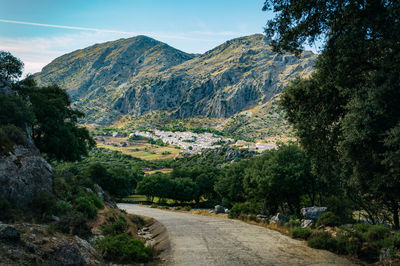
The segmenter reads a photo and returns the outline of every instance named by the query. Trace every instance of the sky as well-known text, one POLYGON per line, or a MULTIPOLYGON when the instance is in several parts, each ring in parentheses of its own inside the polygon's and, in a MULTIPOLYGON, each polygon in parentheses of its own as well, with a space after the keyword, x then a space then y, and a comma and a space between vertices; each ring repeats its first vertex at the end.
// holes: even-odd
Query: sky
POLYGON ((38 72, 43 67, 54 59, 66 53, 98 43, 141 35, 146 35, 189 53, 203 53, 226 41, 231 39, 256 33, 262 33, 267 20, 273 17, 272 12, 262 12, 263 0, 78 0, 0 0, 0 50, 8 51, 25 62, 24 74, 38 72))

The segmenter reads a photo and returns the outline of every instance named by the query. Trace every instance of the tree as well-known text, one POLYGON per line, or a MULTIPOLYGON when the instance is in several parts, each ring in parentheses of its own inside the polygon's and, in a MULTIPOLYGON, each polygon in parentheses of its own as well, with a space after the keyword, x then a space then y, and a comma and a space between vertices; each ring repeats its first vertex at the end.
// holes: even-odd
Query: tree
POLYGON ((70 161, 75 161, 80 160, 82 156, 87 155, 89 149, 96 144, 86 128, 77 126, 77 120, 85 115, 79 111, 75 110, 70 107, 70 99, 66 91, 55 85, 45 87, 31 87, 28 93, 35 119, 31 126, 31 133, 36 145, 50 159, 70 161))
POLYGON ((241 160, 241 161, 231 164, 226 171, 224 176, 220 177, 214 186, 215 191, 219 194, 223 201, 224 206, 230 208, 234 203, 239 202, 243 202, 246 200, 246 196, 243 185, 243 182, 245 170, 248 166, 249 162, 248 160, 241 160))
POLYGON ((280 208, 284 213, 287 205, 290 212, 295 215, 300 213, 300 207, 301 197, 307 195, 311 197, 313 193, 312 189, 313 177, 310 171, 310 161, 303 151, 295 144, 280 145, 278 149, 270 151, 262 156, 253 160, 252 165, 245 170, 244 185, 245 190, 248 194, 251 200, 264 202, 266 210, 271 213, 275 212, 280 208))
POLYGON ((22 75, 23 65, 22 61, 15 57, 10 53, 5 51, 0 51, 0 79, 3 79, 9 82, 12 82, 16 80, 22 75))
POLYGON ((276 17, 267 23, 266 34, 272 39, 271 43, 276 51, 293 51, 299 53, 304 43, 312 43, 318 39, 324 40, 324 46, 315 66, 316 72, 308 79, 295 81, 283 92, 282 105, 287 113, 288 118, 295 128, 302 144, 311 157, 314 171, 327 177, 330 183, 342 175, 345 190, 353 192, 357 191, 358 197, 371 204, 378 202, 392 212, 394 227, 399 229, 399 220, 398 216, 400 196, 398 183, 399 175, 391 158, 395 158, 398 151, 392 134, 400 122, 400 79, 399 75, 400 71, 400 1, 351 1, 291 0, 287 1, 267 0, 264 5, 264 9, 272 9, 277 13, 276 17))

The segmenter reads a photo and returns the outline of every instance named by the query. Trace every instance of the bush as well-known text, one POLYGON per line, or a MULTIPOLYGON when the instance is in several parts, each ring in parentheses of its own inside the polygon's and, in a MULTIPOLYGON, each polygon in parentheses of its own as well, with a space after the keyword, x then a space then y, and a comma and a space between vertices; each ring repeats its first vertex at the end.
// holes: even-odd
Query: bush
POLYGON ((333 212, 328 211, 321 214, 321 215, 318 219, 316 225, 319 226, 321 225, 326 226, 338 226, 340 223, 340 218, 333 213, 333 212))
POLYGON ((71 209, 72 211, 72 204, 66 201, 62 200, 56 202, 54 212, 57 215, 62 215, 68 213, 71 209))
POLYGON ((145 222, 143 218, 139 216, 132 216, 131 214, 130 219, 131 221, 140 227, 145 225, 145 222))
POLYGON ((125 218, 123 216, 119 216, 117 220, 111 224, 107 225, 103 227, 103 233, 106 235, 116 235, 124 233, 128 228, 129 227, 127 222, 125 218))
POLYGON ((50 215, 54 213, 55 209, 56 203, 55 197, 51 194, 45 191, 41 191, 35 195, 32 199, 30 203, 30 206, 34 213, 36 215, 40 218, 44 218, 44 216, 50 215))
POLYGON ((382 240, 386 238, 390 235, 390 230, 384 226, 382 225, 372 225, 374 226, 370 226, 365 236, 366 236, 367 241, 374 242, 382 240))
POLYGON ((183 210, 188 211, 189 211, 193 208, 190 206, 185 206, 183 209, 183 210))
POLYGON ((4 199, 5 198, 0 198, 0 219, 2 220, 6 220, 10 219, 12 215, 11 212, 12 210, 11 205, 8 200, 4 199))
POLYGON ((335 251, 336 249, 337 244, 336 240, 332 238, 331 234, 327 232, 315 231, 314 231, 308 239, 307 242, 310 247, 318 249, 324 249, 332 251, 335 251))
POLYGON ((94 206, 98 209, 104 209, 104 204, 102 200, 94 194, 93 193, 89 193, 88 198, 93 202, 94 206))
POLYGON ((158 205, 154 203, 153 204, 152 203, 150 207, 153 208, 158 208, 158 205))
POLYGON ((175 210, 181 210, 183 208, 181 206, 177 206, 176 208, 175 206, 175 210))
POLYGON ((235 203, 230 210, 230 212, 228 216, 230 218, 237 218, 242 214, 257 214, 257 212, 259 212, 258 207, 256 203, 249 202, 246 202, 242 203, 235 203))
POLYGON ((16 144, 21 145, 26 145, 26 139, 21 130, 21 129, 13 125, 7 125, 3 126, 0 126, 0 155, 6 155, 11 151, 13 150, 13 146, 16 144))
POLYGON ((66 234, 77 235, 81 237, 85 238, 91 235, 91 231, 89 226, 87 224, 86 216, 80 213, 75 212, 71 212, 61 217, 60 216, 60 221, 55 224, 55 228, 59 231, 66 234))
POLYGON ((145 246, 144 243, 137 239, 131 237, 125 233, 114 236, 107 236, 100 240, 97 244, 103 255, 105 259, 121 263, 142 262, 148 261, 151 257, 152 253, 150 248, 145 246))
POLYGON ((293 238, 298 238, 307 240, 312 233, 312 230, 308 228, 295 227, 292 231, 291 234, 293 238))
POLYGON ((90 198, 86 197, 78 197, 75 201, 77 210, 88 217, 88 218, 92 218, 96 217, 97 213, 97 209, 93 202, 92 202, 90 198))
POLYGON ((295 220, 290 220, 289 222, 285 223, 285 227, 290 230, 294 228, 300 227, 301 226, 301 222, 297 219, 295 220))

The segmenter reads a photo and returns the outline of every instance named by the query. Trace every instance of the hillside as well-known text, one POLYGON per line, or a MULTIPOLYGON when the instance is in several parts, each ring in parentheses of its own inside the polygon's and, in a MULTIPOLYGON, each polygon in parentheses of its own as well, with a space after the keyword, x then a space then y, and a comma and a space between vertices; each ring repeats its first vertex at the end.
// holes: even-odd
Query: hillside
POLYGON ((310 74, 315 56, 312 52, 304 52, 299 58, 288 54, 279 55, 273 52, 264 36, 257 34, 231 40, 199 56, 185 53, 148 37, 142 36, 99 44, 59 57, 34 76, 40 85, 56 83, 67 89, 72 97, 74 105, 86 113, 88 123, 104 125, 115 123, 122 115, 134 119, 155 111, 163 111, 172 119, 183 119, 193 117, 228 118, 247 110, 263 110, 261 116, 274 111, 270 101, 278 94, 289 80, 299 76, 306 76, 310 74))

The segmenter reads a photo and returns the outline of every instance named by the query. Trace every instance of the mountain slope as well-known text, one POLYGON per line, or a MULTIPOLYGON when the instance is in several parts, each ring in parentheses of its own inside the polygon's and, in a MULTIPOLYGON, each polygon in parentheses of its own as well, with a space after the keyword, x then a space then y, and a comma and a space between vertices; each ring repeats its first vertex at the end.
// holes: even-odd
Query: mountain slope
POLYGON ((150 38, 142 36, 97 45, 65 55, 55 60, 43 69, 36 77, 40 85, 56 82, 67 89, 72 96, 75 105, 88 114, 88 122, 102 124, 112 123, 121 113, 137 117, 150 112, 160 110, 167 111, 171 116, 178 119, 196 116, 226 118, 245 110, 268 102, 278 93, 289 80, 297 76, 305 76, 310 74, 315 56, 312 52, 305 52, 298 58, 288 54, 280 55, 274 53, 263 35, 257 34, 231 40, 199 56, 187 54, 150 38))

